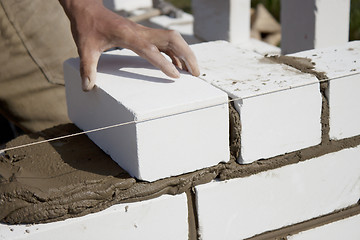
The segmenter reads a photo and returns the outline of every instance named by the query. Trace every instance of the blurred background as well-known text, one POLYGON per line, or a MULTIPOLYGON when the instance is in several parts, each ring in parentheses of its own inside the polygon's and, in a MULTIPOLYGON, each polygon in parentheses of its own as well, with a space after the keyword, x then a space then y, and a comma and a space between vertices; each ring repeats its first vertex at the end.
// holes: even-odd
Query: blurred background
MULTIPOLYGON (((350 25, 349 40, 351 41, 356 40, 360 40, 360 0, 351 0, 350 21, 350 25)), ((280 4, 281 0, 252 0, 251 2, 251 6, 254 10, 256 9, 258 4, 262 4, 280 24, 281 19, 280 18, 280 4)), ((166 0, 171 3, 175 6, 182 9, 182 10, 186 12, 191 13, 191 0, 166 0)))

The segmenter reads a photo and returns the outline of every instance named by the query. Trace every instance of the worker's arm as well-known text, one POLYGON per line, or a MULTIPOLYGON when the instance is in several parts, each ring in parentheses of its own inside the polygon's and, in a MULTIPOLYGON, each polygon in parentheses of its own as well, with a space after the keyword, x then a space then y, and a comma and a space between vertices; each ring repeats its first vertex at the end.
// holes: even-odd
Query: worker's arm
POLYGON ((196 59, 188 45, 180 35, 174 31, 148 28, 128 20, 103 7, 102 0, 59 0, 71 23, 71 28, 74 40, 77 46, 79 55, 81 60, 80 69, 82 80, 82 86, 84 91, 88 91, 92 89, 95 83, 96 77, 96 70, 99 58, 102 52, 113 47, 119 47, 128 48, 147 60, 152 64, 160 69, 167 75, 174 78, 179 78, 179 73, 175 66, 187 70, 193 75, 198 76, 199 71, 196 59), (164 52, 172 59, 172 63, 166 60, 160 52, 164 52))

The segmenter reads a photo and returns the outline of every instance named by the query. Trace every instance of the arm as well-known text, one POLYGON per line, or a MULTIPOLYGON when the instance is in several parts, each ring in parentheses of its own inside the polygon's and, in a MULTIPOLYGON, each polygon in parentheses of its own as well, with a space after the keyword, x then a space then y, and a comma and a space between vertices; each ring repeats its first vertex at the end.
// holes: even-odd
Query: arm
POLYGON ((128 48, 147 60, 166 74, 171 77, 176 78, 180 76, 176 67, 186 70, 197 77, 200 74, 195 56, 185 41, 178 32, 170 30, 164 30, 148 28, 128 20, 105 8, 102 3, 102 0, 58 0, 63 8, 71 23, 71 29, 74 40, 77 46, 80 59, 80 69, 82 81, 82 87, 84 91, 88 91, 93 88, 96 80, 96 71, 99 58, 102 52, 113 47, 119 47, 128 48), (160 52, 164 52, 172 59, 172 63, 166 60, 160 52))

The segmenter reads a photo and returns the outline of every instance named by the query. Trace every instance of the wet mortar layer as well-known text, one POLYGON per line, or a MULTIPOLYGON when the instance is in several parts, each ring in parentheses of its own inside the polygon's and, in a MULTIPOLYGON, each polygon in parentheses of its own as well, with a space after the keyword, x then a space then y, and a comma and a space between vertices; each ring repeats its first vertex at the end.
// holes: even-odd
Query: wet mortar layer
MULTIPOLYGON (((215 179, 222 180, 245 177, 261 172, 300 162, 344 149, 360 145, 360 136, 334 141, 323 141, 319 145, 268 159, 256 161, 251 164, 241 165, 236 162, 240 149, 240 133, 241 129, 239 116, 235 109, 230 105, 230 135, 231 160, 227 163, 221 163, 215 166, 189 173, 152 182, 139 181, 131 177, 90 140, 87 136, 83 135, 15 150, 8 151, 5 155, 0 156, 0 222, 11 224, 25 223, 41 223, 52 222, 80 216, 99 211, 118 203, 135 202, 155 198, 164 194, 174 195, 186 192, 188 197, 190 192, 193 213, 189 214, 196 218, 196 213, 194 205, 195 197, 191 191, 194 186, 207 183, 215 179), (239 126, 235 131, 233 126, 239 126)), ((71 123, 55 127, 36 134, 25 135, 17 138, 5 145, 9 147, 78 132, 81 131, 71 123)), ((194 228, 193 222, 190 228, 194 228)))
POLYGON ((235 108, 234 103, 235 102, 229 102, 229 135, 230 153, 231 159, 236 160, 237 160, 240 155, 241 147, 241 123, 239 114, 235 108))
MULTIPOLYGON (((86 135, 75 137, 58 141, 10 151, 0 158, 0 218, 1 222, 10 224, 51 222, 84 215, 102 210, 114 204, 132 202, 155 198, 164 194, 169 194, 173 195, 185 192, 197 185, 207 183, 215 179, 224 180, 249 176, 264 171, 303 161, 329 153, 360 145, 360 136, 325 143, 312 147, 264 160, 260 160, 248 165, 241 165, 236 162, 234 157, 227 163, 222 163, 215 166, 179 176, 167 178, 153 182, 139 181, 131 177, 94 144, 86 135)), ((25 143, 44 139, 65 134, 70 134, 80 131, 73 124, 66 124, 44 131, 39 134, 25 135, 17 138, 9 143, 9 147, 25 143)))
POLYGON ((188 204, 188 216, 189 232, 188 239, 191 240, 195 240, 199 239, 198 232, 199 225, 198 220, 196 205, 196 201, 195 192, 194 188, 192 188, 186 191, 186 192, 188 204))

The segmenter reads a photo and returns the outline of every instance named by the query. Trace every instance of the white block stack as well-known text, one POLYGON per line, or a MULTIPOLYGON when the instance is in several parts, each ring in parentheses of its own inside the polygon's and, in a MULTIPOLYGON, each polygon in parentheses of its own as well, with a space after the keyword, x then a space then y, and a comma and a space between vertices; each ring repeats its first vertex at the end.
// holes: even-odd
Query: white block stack
POLYGON ((238 43, 248 41, 250 37, 250 0, 225 0, 221 1, 217 0, 192 0, 192 10, 194 17, 194 35, 199 38, 206 41, 219 40, 226 40, 234 43, 238 43))
POLYGON ((313 50, 294 54, 291 56, 305 57, 310 58, 315 64, 315 70, 326 72, 329 82, 328 88, 326 94, 329 101, 329 115, 330 130, 329 134, 331 139, 342 139, 355 136, 360 134, 360 41, 356 41, 341 45, 325 49, 313 50))
POLYGON ((350 9, 350 0, 309 0, 305 1, 291 0, 281 0, 281 21, 282 33, 281 46, 283 55, 316 48, 323 48, 345 43, 348 42, 350 9))
POLYGON ((235 104, 240 115, 241 125, 241 154, 240 163, 250 163, 257 160, 272 157, 319 144, 321 140, 321 96, 317 78, 309 74, 303 73, 285 65, 274 63, 260 55, 253 52, 240 49, 226 42, 220 41, 195 45, 193 49, 197 56, 203 79, 228 93, 231 98, 238 99, 235 104))
POLYGON ((214 182, 196 187, 197 206, 201 239, 244 239, 261 233, 297 223, 341 209, 357 203, 360 195, 360 180, 359 176, 360 170, 360 147, 356 147, 329 154, 303 162, 264 172, 244 178, 234 179, 223 182, 214 182))
POLYGON ((87 130, 135 121, 136 123, 117 127, 88 134, 90 138, 132 176, 142 180, 152 181, 197 170, 224 162, 229 160, 228 98, 226 93, 197 78, 184 73, 180 79, 170 79, 157 69, 153 68, 149 63, 128 50, 110 52, 102 56, 99 62, 96 87, 93 91, 85 92, 81 91, 81 84, 78 59, 70 59, 64 65, 69 118, 81 129, 87 130))

